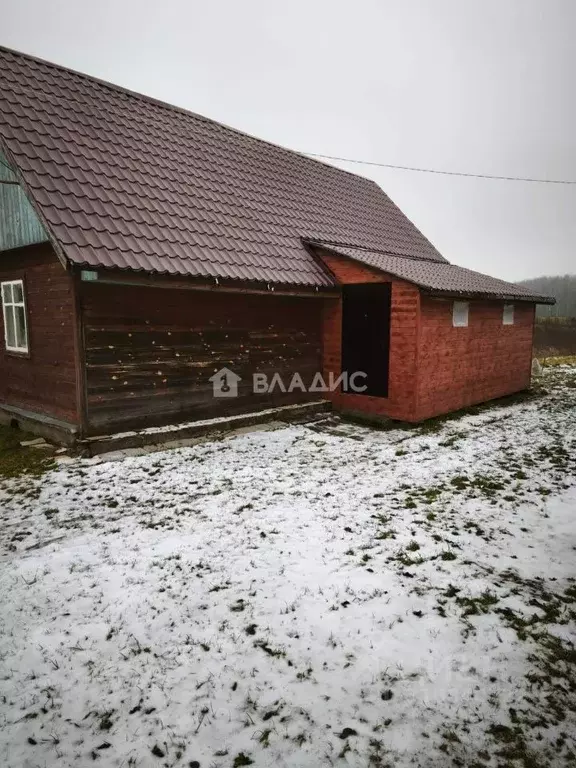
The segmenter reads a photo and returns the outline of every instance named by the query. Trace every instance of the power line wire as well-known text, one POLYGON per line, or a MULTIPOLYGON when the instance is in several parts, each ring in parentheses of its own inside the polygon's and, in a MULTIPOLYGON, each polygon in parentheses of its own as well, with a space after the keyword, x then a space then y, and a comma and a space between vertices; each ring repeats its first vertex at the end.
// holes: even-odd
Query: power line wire
POLYGON ((363 165, 380 167, 401 170, 442 175, 497 180, 549 184, 572 185, 576 185, 576 180, 542 179, 542 178, 510 176, 451 171, 441 170, 437 169, 423 168, 371 161, 348 158, 314 153, 304 152, 303 154, 312 157, 363 165))

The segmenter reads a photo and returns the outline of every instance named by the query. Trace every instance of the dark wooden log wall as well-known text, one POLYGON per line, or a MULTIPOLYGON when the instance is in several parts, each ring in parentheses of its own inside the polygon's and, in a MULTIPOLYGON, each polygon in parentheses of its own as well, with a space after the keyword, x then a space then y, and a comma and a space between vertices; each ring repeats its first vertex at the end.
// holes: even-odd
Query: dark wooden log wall
POLYGON ((288 377, 297 370, 306 382, 321 368, 321 299, 274 295, 232 294, 81 282, 81 307, 85 350, 88 430, 91 434, 161 425, 199 418, 209 418, 320 398, 318 394, 273 392, 267 396, 252 393, 252 374, 256 372, 271 374, 278 372, 288 377), (209 377, 222 367, 228 367, 242 377, 237 398, 214 398, 209 377))

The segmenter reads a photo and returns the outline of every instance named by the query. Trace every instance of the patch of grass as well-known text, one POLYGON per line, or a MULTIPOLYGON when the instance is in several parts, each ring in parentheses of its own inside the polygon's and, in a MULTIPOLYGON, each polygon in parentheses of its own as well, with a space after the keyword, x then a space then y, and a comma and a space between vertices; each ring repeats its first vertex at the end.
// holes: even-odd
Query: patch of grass
POLYGON ((21 441, 33 440, 36 436, 12 427, 0 425, 0 478, 10 479, 24 475, 39 476, 50 469, 54 468, 53 449, 26 447, 20 446, 21 441))
POLYGON ((378 532, 375 536, 375 540, 382 540, 393 539, 397 537, 394 531, 387 529, 385 529, 378 532))
POLYGON ((452 434, 444 440, 437 444, 441 447, 452 447, 456 446, 457 442, 461 439, 466 436, 466 432, 457 432, 452 434))
POLYGON ((490 411, 495 410, 530 401, 541 396, 542 393, 536 388, 532 388, 486 402, 469 406, 448 414, 429 419, 420 424, 414 425, 408 425, 407 429, 411 430, 419 434, 427 435, 441 432, 445 425, 458 420, 466 416, 477 415, 490 411))
POLYGON ((504 757, 507 761, 506 766, 511 765, 513 760, 516 765, 520 765, 524 768, 541 768, 542 764, 539 758, 528 748, 520 727, 516 726, 512 728, 502 724, 491 724, 487 730, 488 735, 502 746, 497 752, 498 757, 504 757))
POLYGON ((258 740, 260 744, 261 744, 265 747, 269 747, 269 738, 271 733, 272 733, 271 729, 265 729, 261 734, 258 740))
POLYGON ((499 597, 487 590, 479 596, 475 597, 462 597, 456 596, 455 601, 463 610, 462 615, 465 617, 489 613, 493 606, 499 602, 499 597))
POLYGON ((427 504, 431 504, 437 500, 441 495, 443 491, 443 487, 431 487, 421 491, 420 498, 427 504))
POLYGON ((103 713, 100 719, 99 726, 100 730, 109 730, 113 727, 113 722, 111 718, 113 713, 113 710, 108 712, 103 713))
POLYGON ((401 565, 406 566, 419 565, 425 562, 423 557, 419 555, 412 558, 407 552, 400 550, 396 556, 390 559, 397 560, 401 565))
POLYGON ((241 768, 244 766, 253 765, 253 760, 248 756, 244 753, 239 753, 234 759, 233 764, 233 768, 241 768))
POLYGON ((275 648, 272 647, 262 640, 257 640, 259 641, 255 641, 254 646, 262 649, 266 653, 271 656, 279 658, 286 657, 286 653, 284 650, 275 648))
POLYGON ((576 366, 576 356, 564 356, 546 357, 540 359, 541 364, 545 367, 555 367, 567 365, 572 366, 576 366))
POLYGON ((458 475, 460 476, 456 476, 450 480, 450 484, 455 488, 460 491, 464 490, 468 487, 470 482, 467 476, 463 475, 458 475))

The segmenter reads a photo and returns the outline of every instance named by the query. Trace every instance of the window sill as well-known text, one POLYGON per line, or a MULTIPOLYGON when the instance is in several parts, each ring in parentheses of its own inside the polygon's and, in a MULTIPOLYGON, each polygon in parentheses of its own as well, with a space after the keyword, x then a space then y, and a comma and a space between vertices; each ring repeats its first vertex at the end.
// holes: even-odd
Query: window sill
POLYGON ((22 352, 14 350, 3 349, 6 356, 13 357, 21 359, 30 359, 31 356, 30 351, 22 352))

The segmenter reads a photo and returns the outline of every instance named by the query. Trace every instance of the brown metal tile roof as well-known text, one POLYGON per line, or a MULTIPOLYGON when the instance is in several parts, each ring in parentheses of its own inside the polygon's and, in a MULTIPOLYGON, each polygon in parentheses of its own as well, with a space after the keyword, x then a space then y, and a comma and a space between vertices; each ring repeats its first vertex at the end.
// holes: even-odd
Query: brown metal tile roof
POLYGON ((555 299, 548 296, 535 295, 528 288, 501 280, 446 262, 436 262, 414 259, 348 246, 322 244, 322 247, 342 256, 353 259, 366 265, 412 283, 433 294, 467 298, 489 298, 516 301, 526 301, 549 304, 555 304, 555 299))
POLYGON ((332 277, 302 244, 302 238, 343 242, 439 263, 446 261, 374 182, 249 136, 205 118, 75 72, 0 47, 0 141, 61 255, 74 264, 196 276, 316 286, 333 285, 332 277))

